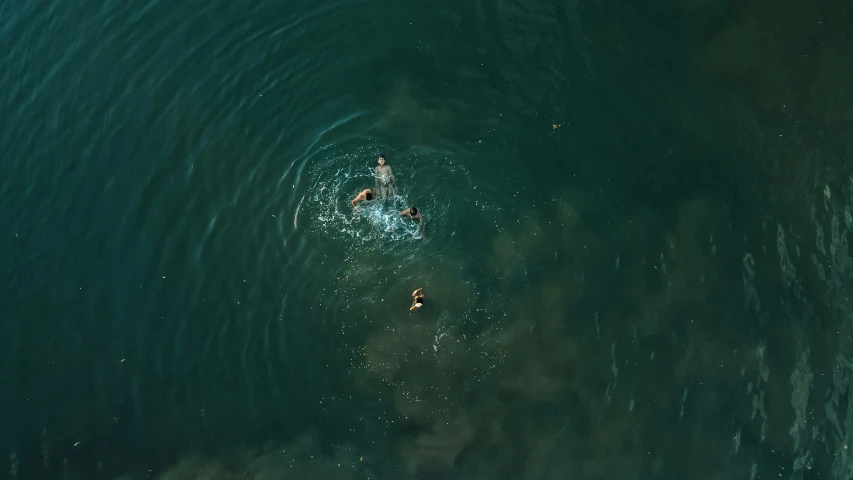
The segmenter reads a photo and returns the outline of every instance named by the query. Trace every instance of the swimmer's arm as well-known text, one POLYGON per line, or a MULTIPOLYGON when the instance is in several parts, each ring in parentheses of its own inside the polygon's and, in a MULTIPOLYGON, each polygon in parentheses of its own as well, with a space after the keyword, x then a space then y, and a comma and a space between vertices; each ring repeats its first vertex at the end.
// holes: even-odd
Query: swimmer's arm
POLYGON ((408 209, 405 210, 401 212, 400 213, 401 216, 405 216, 408 215, 410 210, 408 209))

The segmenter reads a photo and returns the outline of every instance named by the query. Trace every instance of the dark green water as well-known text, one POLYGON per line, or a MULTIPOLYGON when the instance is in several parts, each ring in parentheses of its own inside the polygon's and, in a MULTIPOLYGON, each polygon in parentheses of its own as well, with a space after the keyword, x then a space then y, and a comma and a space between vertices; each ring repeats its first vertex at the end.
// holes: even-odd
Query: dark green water
POLYGON ((7 0, 0 3, 0 191, 0 478, 136 479, 654 479, 853 478, 853 259, 853 7, 839 0, 769 4, 680 0, 659 2, 530 0, 398 2, 219 1, 66 2, 7 0), (352 211, 348 199, 373 184, 371 170, 382 151, 397 177, 400 197, 352 211), (413 204, 426 216, 426 238, 394 213, 413 204), (420 286, 428 293, 424 310, 409 314, 410 292, 420 286))

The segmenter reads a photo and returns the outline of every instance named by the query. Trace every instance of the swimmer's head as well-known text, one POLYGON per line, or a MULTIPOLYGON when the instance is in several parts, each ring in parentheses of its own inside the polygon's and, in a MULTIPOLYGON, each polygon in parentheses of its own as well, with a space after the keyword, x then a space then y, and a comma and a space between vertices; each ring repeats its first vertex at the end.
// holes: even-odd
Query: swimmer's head
POLYGON ((385 164, 386 158, 384 154, 380 154, 378 158, 378 163, 380 166, 385 164))
POLYGON ((410 210, 410 212, 412 216, 416 216, 418 213, 418 209, 415 207, 411 207, 410 210))
POLYGON ((369 201, 373 199, 373 195, 371 191, 367 191, 365 199, 369 201))

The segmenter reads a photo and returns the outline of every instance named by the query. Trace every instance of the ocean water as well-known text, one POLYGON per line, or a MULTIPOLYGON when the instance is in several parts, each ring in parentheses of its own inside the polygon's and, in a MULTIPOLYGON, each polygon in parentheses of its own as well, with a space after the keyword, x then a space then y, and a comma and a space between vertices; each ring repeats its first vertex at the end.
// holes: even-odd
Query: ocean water
POLYGON ((322 1, 69 2, 5 0, 0 9, 0 478, 19 479, 687 479, 853 479, 853 75, 853 7, 846 1, 792 2, 501 0, 408 2, 322 1), (383 152, 397 179, 399 196, 352 209, 348 200, 373 184, 372 169, 383 152), (414 204, 424 213, 424 233, 397 213, 414 204), (427 295, 424 309, 409 313, 411 291, 422 286, 427 295))

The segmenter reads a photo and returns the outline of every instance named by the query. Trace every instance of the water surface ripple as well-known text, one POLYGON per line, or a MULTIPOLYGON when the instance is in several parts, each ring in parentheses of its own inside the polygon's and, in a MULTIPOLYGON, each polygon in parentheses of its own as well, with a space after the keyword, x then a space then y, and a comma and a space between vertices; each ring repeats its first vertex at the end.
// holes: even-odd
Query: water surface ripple
POLYGON ((850 9, 840 3, 721 6, 678 0, 652 6, 619 2, 485 0, 472 2, 260 1, 107 2, 0 1, 0 267, 5 284, 0 295, 0 474, 15 478, 520 478, 849 478, 849 346, 843 337, 853 323, 847 292, 853 283, 849 236, 853 230, 850 87, 852 83, 850 9), (372 168, 383 151, 397 178, 399 196, 352 209, 348 200, 373 183, 372 168), (407 311, 416 286, 429 292, 423 312, 407 311), (398 212, 414 204, 426 215, 421 225, 401 218, 398 212))

